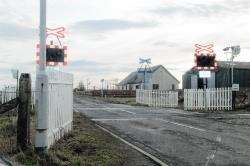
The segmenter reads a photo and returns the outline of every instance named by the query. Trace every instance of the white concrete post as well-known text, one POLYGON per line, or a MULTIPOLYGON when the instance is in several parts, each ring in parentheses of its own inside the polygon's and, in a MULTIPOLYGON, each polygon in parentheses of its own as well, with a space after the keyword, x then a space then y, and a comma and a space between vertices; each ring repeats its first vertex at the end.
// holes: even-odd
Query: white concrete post
POLYGON ((38 110, 37 121, 36 134, 35 147, 37 151, 43 151, 47 149, 48 142, 47 139, 48 119, 48 108, 46 96, 48 83, 47 84, 48 79, 46 75, 46 0, 40 0, 40 25, 39 30, 40 28, 40 35, 39 33, 40 39, 40 50, 39 61, 39 65, 36 77, 36 90, 38 94, 37 95, 37 112, 38 110))

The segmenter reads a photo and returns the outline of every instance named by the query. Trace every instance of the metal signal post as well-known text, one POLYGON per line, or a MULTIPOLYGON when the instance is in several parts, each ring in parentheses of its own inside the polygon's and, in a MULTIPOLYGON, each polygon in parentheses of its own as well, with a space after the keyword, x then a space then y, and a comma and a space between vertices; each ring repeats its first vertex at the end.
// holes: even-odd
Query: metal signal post
POLYGON ((232 51, 230 52, 231 54, 231 59, 230 57, 231 65, 231 83, 233 87, 234 81, 234 63, 233 63, 236 56, 240 54, 241 50, 241 47, 239 46, 230 46, 232 47, 227 47, 222 50, 225 52, 232 51))
POLYGON ((47 104, 44 97, 46 92, 43 90, 46 89, 47 84, 46 79, 46 0, 40 0, 40 25, 39 30, 40 34, 39 35, 40 39, 39 56, 39 62, 36 74, 36 91, 39 92, 36 98, 38 111, 37 109, 37 122, 36 131, 35 148, 37 152, 43 152, 46 150, 47 146, 47 134, 48 124, 47 122, 48 116, 46 108, 47 104))
POLYGON ((151 62, 151 58, 145 59, 140 58, 139 61, 139 62, 141 65, 140 69, 139 67, 138 73, 143 73, 144 75, 144 77, 143 86, 140 88, 146 90, 148 87, 147 88, 148 84, 146 87, 146 83, 148 83, 148 80, 146 80, 147 76, 148 73, 152 73, 150 66, 151 62), (144 64, 144 68, 143 70, 143 66, 144 64))
POLYGON ((40 57, 39 62, 40 60, 39 67, 39 71, 45 71, 46 67, 46 30, 47 32, 46 25, 46 0, 40 0, 40 57))
MULTIPOLYGON (((228 51, 232 51, 230 52, 231 54, 231 59, 230 57, 231 65, 231 85, 233 90, 232 97, 232 108, 235 109, 236 97, 236 92, 233 88, 235 84, 234 83, 234 58, 238 55, 239 55, 241 51, 241 47, 239 46, 230 46, 232 47, 227 47, 222 50, 227 53, 228 51)), ((239 84, 238 85, 239 87, 239 84)))

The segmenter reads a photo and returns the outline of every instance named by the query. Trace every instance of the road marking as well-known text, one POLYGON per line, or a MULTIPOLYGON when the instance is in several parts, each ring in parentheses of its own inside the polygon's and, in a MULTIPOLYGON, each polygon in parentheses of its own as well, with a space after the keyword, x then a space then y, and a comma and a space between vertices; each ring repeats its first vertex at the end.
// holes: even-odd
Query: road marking
POLYGON ((136 113, 122 109, 119 110, 125 112, 135 115, 136 115, 136 113))
POLYGON ((81 110, 102 110, 113 113, 118 111, 125 112, 131 114, 136 115, 136 113, 129 111, 125 110, 122 108, 109 108, 111 107, 100 108, 96 107, 98 108, 90 108, 92 107, 86 108, 87 107, 83 108, 85 107, 79 107, 81 108, 77 107, 81 110))
MULTIPOLYGON (((215 148, 217 149, 213 151, 211 155, 210 155, 206 158, 207 160, 205 166, 209 166, 208 165, 211 159, 212 161, 215 157, 215 153, 216 155, 218 148, 217 150, 218 147, 215 148)), ((222 139, 220 135, 217 135, 216 140, 218 143, 221 143, 222 139)))
POLYGON ((168 166, 168 165, 156 157, 152 155, 149 153, 148 153, 140 148, 127 141, 115 134, 101 126, 96 124, 96 126, 97 126, 104 131, 108 133, 114 137, 118 139, 126 144, 139 152, 148 157, 156 163, 162 166, 168 166))
POLYGON ((198 130, 204 132, 207 130, 202 129, 187 125, 179 123, 173 122, 166 120, 158 118, 158 120, 160 120, 164 122, 174 124, 175 125, 184 127, 193 129, 198 130))
POLYGON ((119 119, 92 119, 90 120, 97 121, 127 121, 140 120, 146 120, 149 118, 128 118, 130 119, 126 118, 120 118, 122 119, 117 118, 119 119))
POLYGON ((250 114, 238 114, 236 115, 235 116, 239 115, 237 116, 250 116, 250 114))
POLYGON ((113 113, 115 112, 107 109, 102 109, 105 111, 112 113, 113 113))
MULTIPOLYGON (((136 113, 125 110, 121 108, 119 108, 116 110, 124 112, 135 115, 136 113)), ((109 111, 115 108, 109 108, 111 107, 104 106, 105 108, 109 109, 109 111)), ((108 111, 105 109, 104 109, 104 110, 108 111)))

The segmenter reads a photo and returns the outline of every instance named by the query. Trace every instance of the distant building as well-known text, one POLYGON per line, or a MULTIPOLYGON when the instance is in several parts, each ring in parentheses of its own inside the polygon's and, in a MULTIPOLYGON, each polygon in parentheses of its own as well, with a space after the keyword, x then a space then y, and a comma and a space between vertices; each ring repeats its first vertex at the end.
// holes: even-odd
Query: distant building
MULTIPOLYGON (((211 77, 207 79, 206 83, 202 82, 205 81, 201 78, 199 78, 199 72, 195 70, 192 69, 186 72, 183 76, 183 80, 182 85, 183 83, 183 89, 201 89, 204 87, 204 83, 209 89, 210 88, 231 87, 231 79, 232 81, 231 74, 231 62, 227 61, 219 61, 218 64, 218 70, 216 71, 211 72, 211 77)), ((234 83, 240 85, 240 88, 250 88, 250 62, 234 62, 234 83)))
POLYGON ((179 83, 180 83, 165 67, 161 65, 157 65, 148 69, 151 73, 147 73, 146 75, 146 79, 144 79, 144 73, 141 73, 137 71, 133 72, 130 74, 123 80, 118 84, 118 89, 121 90, 131 90, 142 89, 145 87, 145 89, 150 90, 175 90, 179 88, 179 83), (146 80, 145 83, 145 85, 144 84, 144 80, 146 80))

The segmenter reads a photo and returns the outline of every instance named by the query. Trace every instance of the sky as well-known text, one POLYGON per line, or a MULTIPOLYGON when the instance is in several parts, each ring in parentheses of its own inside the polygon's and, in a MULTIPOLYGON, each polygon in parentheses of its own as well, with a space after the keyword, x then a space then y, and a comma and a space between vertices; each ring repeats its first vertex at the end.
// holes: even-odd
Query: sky
MULTIPOLYGON (((152 58, 152 66, 161 64, 164 66, 181 81, 182 74, 194 65, 194 46, 196 43, 201 44, 214 44, 214 49, 217 55, 217 60, 226 60, 228 57, 223 53, 222 49, 227 46, 240 45, 242 49, 241 54, 235 59, 238 61, 250 61, 250 1, 248 0, 104 0, 47 0, 47 28, 54 28, 63 26, 67 28, 66 38, 62 39, 62 43, 68 46, 68 58, 69 64, 63 70, 74 74, 74 83, 76 87, 81 80, 85 83, 88 78, 91 83, 90 87, 100 87, 100 79, 111 80, 117 79, 121 80, 131 72, 136 70, 139 66, 139 58, 152 58)), ((39 40, 38 32, 39 22, 39 0, 0 0, 0 87, 16 83, 11 76, 11 69, 18 69, 22 72, 27 72, 32 74, 33 81, 35 81, 35 74, 36 66, 35 62, 36 46, 39 40)), ((56 39, 52 38, 48 38, 48 42, 56 39)))

